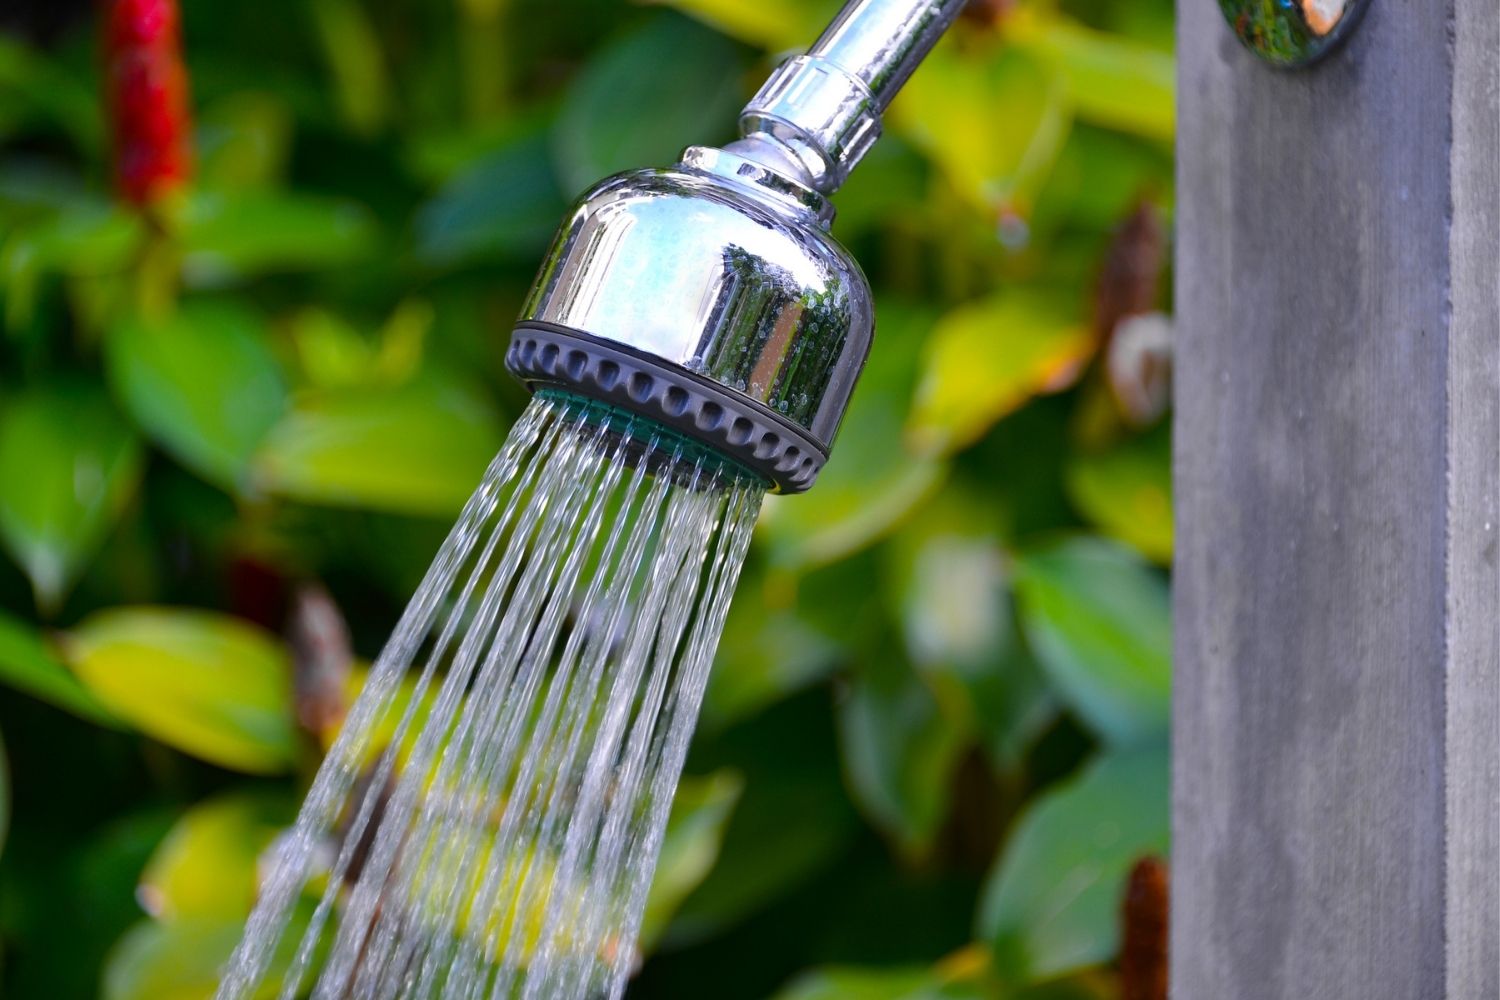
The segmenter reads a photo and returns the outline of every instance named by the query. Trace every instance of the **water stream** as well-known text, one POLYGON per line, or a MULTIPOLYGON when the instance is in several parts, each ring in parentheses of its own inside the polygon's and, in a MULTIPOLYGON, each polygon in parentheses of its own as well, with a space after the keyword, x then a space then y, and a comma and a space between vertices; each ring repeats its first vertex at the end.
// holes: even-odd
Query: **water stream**
POLYGON ((765 484, 656 425, 568 397, 538 397, 523 415, 449 536, 377 662, 316 778, 294 828, 280 840, 243 939, 223 977, 217 999, 586 998, 620 996, 635 959, 634 945, 672 798, 765 484))

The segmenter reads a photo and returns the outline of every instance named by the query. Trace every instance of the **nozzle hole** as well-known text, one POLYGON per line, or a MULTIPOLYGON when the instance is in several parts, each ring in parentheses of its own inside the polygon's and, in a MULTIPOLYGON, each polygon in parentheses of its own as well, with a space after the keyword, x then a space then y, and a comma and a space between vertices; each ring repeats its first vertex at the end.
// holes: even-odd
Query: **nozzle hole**
POLYGON ((588 366, 588 357, 581 351, 570 351, 567 356, 565 365, 568 375, 575 380, 581 378, 588 366))
POLYGON ((628 386, 628 391, 631 398, 637 402, 644 402, 651 397, 654 386, 654 380, 648 373, 638 372, 631 376, 628 386))
POLYGON ((706 431, 712 431, 718 429, 723 422, 724 410, 718 403, 708 402, 701 406, 696 423, 699 428, 706 431))

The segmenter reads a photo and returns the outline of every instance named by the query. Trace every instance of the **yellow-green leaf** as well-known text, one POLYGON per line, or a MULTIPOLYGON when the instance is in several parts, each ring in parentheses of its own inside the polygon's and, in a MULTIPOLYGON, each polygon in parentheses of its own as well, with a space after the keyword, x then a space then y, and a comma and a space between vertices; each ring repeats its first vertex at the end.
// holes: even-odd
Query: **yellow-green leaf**
POLYGON ((0 287, 5 291, 4 316, 6 325, 16 331, 32 322, 40 293, 41 278, 56 272, 80 279, 118 273, 139 251, 146 229, 139 214, 80 195, 57 211, 13 223, 6 219, 4 238, 0 238, 0 287))
MULTIPOLYGON (((349 744, 365 748, 359 763, 361 767, 372 767, 387 750, 395 749, 398 767, 408 759, 431 711, 437 693, 431 685, 424 689, 421 699, 412 708, 412 700, 417 695, 418 671, 405 672, 394 690, 383 702, 384 708, 366 721, 363 734, 349 744), (399 724, 410 707, 412 714, 399 745, 392 746, 399 724)), ((355 663, 345 683, 345 704, 353 705, 362 694, 369 679, 371 667, 367 664, 355 663)), ((335 731, 321 734, 326 746, 330 746, 349 719, 346 715, 335 731)))
POLYGON ((250 454, 285 408, 286 391, 279 366, 270 349, 263 321, 252 312, 231 303, 202 301, 182 305, 171 318, 155 322, 128 319, 111 330, 107 344, 108 373, 115 393, 138 425, 175 458, 214 483, 231 490, 243 489, 250 454))
POLYGON ((470 388, 429 376, 398 387, 364 387, 306 393, 295 400, 289 413, 271 431, 255 461, 255 483, 270 493, 306 502, 376 509, 409 514, 448 515, 460 510, 502 442, 499 420, 491 407, 470 388))
POLYGON ((359 385, 369 380, 374 363, 374 347, 351 323, 325 309, 310 307, 301 311, 288 322, 287 328, 295 348, 303 377, 313 386, 319 388, 336 388, 359 385))
POLYGON ((1086 453, 1072 457, 1065 477, 1070 498, 1084 516, 1109 535, 1133 547, 1157 564, 1170 564, 1173 550, 1173 524, 1171 478, 1171 442, 1169 424, 1165 421, 1152 430, 1101 453, 1086 453))
POLYGON ((136 896, 147 913, 158 920, 190 920, 202 922, 243 920, 249 913, 255 898, 261 854, 293 817, 285 802, 271 796, 235 793, 202 802, 182 816, 155 851, 141 877, 136 896))
POLYGON ((279 98, 266 93, 245 91, 233 94, 212 104, 199 115, 195 137, 198 183, 206 187, 226 189, 263 188, 274 184, 283 174, 291 139, 292 123, 290 110, 279 98))
POLYGON ((315 0, 310 6, 315 27, 324 52, 340 111, 346 124, 361 134, 372 134, 385 122, 388 110, 388 79, 380 39, 363 4, 348 0, 315 0))
POLYGON ((837 0, 709 0, 647 0, 647 2, 666 4, 690 14, 731 37, 774 51, 810 45, 840 6, 837 0))
POLYGON ((114 713, 164 743, 227 768, 253 773, 280 773, 292 763, 296 751, 289 658, 274 637, 254 625, 226 615, 184 609, 133 606, 96 613, 66 636, 63 645, 68 661, 83 683, 114 713))
MULTIPOLYGON (((217 988, 221 974, 243 932, 242 920, 187 920, 162 922, 150 920, 136 924, 117 942, 104 961, 101 1000, 211 1000, 217 988)), ((270 959, 266 976, 250 995, 250 1000, 274 1000, 279 994, 282 980, 291 966, 297 948, 311 920, 312 904, 306 900, 295 910, 270 959)), ((315 963, 321 960, 326 948, 313 958, 315 963)))
POLYGON ((1052 298, 1015 290, 1006 290, 958 309, 943 318, 929 339, 906 435, 911 446, 921 454, 941 454, 961 449, 983 436, 993 424, 1039 394, 1058 391, 1072 385, 1095 346, 1090 332, 1069 307, 1052 298))
POLYGON ((0 682, 72 713, 88 721, 115 727, 120 723, 104 706, 68 669, 54 654, 49 645, 29 625, 0 612, 0 682))
POLYGON ((221 968, 230 956, 240 936, 241 928, 238 923, 201 923, 191 922, 166 924, 148 921, 137 924, 119 940, 106 960, 101 993, 103 1000, 209 1000, 217 987, 221 968))
POLYGON ((83 384, 37 388, 8 403, 0 414, 0 539, 30 578, 39 606, 54 609, 126 506, 138 483, 143 460, 139 440, 102 392, 83 384))
POLYGON ((939 46, 918 70, 890 108, 890 123, 940 167, 958 192, 975 208, 990 215, 1001 209, 1029 206, 1049 173, 1067 138, 1072 116, 1062 78, 1046 62, 1014 48, 959 50, 956 46, 939 46))
POLYGON ((1014 44, 1056 67, 1065 80, 1077 116, 1089 122, 1169 142, 1175 133, 1175 67, 1172 53, 1142 45, 1119 36, 1095 31, 1062 17, 1018 18, 1009 36, 1014 44))

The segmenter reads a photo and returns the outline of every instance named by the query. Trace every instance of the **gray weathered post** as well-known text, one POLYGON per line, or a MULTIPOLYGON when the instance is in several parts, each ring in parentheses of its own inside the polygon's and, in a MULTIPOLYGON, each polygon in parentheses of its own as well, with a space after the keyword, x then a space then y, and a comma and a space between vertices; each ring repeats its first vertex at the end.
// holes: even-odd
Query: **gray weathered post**
POLYGON ((1173 996, 1179 1000, 1494 1000, 1500 996, 1500 412, 1500 0, 1376 0, 1346 46, 1310 70, 1273 71, 1237 44, 1212 0, 1180 3, 1177 435, 1176 697, 1174 803, 1173 996))

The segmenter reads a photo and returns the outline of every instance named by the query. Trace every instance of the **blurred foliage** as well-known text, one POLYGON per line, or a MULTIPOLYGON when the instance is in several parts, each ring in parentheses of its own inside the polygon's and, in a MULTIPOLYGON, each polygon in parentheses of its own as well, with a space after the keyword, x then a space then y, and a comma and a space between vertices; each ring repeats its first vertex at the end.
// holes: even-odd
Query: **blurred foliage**
MULTIPOLYGON (((182 18, 195 121, 196 182, 172 198, 138 210, 113 199, 93 7, 71 2, 0 40, 0 679, 0 993, 7 997, 204 998, 252 902, 262 853, 291 818, 329 733, 298 728, 310 685, 287 638, 289 597, 303 581, 322 581, 350 624, 354 656, 373 658, 451 520, 525 401, 500 364, 508 328, 565 204, 605 172, 671 161, 684 144, 731 139, 736 110, 779 56, 813 38, 837 5, 785 0, 315 0, 309 3, 185 0, 182 18)), ((864 264, 879 302, 878 342, 822 482, 806 497, 770 498, 729 622, 650 903, 634 997, 1096 1000, 1113 995, 1121 885, 1137 857, 1166 850, 1171 522, 1165 250, 1172 196, 1172 8, 1168 0, 977 0, 891 109, 886 137, 839 197, 835 232, 864 264)))

